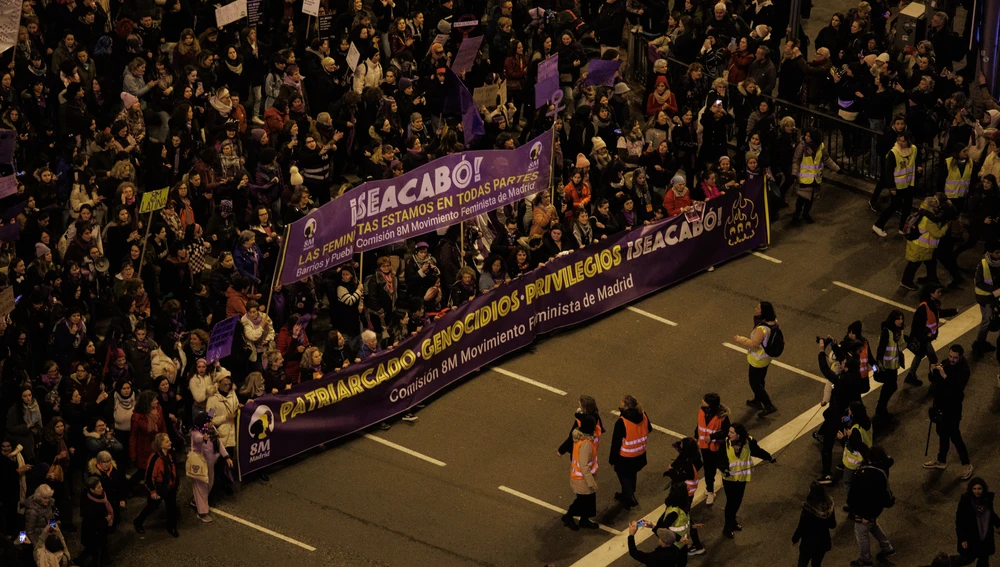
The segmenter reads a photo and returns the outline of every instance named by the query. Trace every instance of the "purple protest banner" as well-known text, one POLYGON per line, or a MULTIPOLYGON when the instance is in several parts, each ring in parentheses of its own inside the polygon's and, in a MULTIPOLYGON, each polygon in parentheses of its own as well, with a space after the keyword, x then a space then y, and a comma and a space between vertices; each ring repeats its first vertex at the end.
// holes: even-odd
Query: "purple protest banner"
POLYGON ((485 134, 485 125, 482 117, 475 103, 472 95, 465 84, 452 68, 447 71, 444 93, 443 108, 445 113, 460 113, 462 118, 462 129, 465 146, 471 147, 476 138, 485 134))
POLYGON ((552 159, 550 131, 513 150, 483 150, 445 156, 415 169, 399 177, 369 182, 346 194, 352 212, 348 224, 358 227, 354 250, 360 252, 380 247, 413 236, 453 225, 547 189, 549 181, 549 166, 552 159))
POLYGON ((7 176, 0 177, 0 198, 2 198, 16 194, 18 190, 17 185, 16 175, 12 174, 7 176))
POLYGON ((558 53, 542 61, 538 64, 537 77, 535 88, 535 108, 541 108, 548 101, 553 99, 553 93, 559 89, 558 53))
POLYGON ((27 201, 26 199, 0 212, 0 222, 8 221, 14 219, 24 211, 26 207, 27 201))
POLYGON ((0 241, 4 242, 20 240, 20 225, 15 221, 4 225, 0 225, 0 241))
POLYGON ((732 190, 707 203, 701 222, 690 223, 681 215, 611 237, 552 260, 545 265, 456 308, 389 351, 378 354, 318 380, 304 382, 281 394, 267 394, 248 403, 239 413, 237 436, 240 475, 245 475, 383 421, 413 408, 444 388, 492 362, 531 343, 538 335, 581 323, 768 243, 768 221, 763 188, 732 190))
POLYGON ((0 164, 11 164, 13 160, 13 155, 17 139, 17 133, 13 130, 0 130, 0 164))
POLYGON ((322 272, 350 259, 354 253, 355 227, 351 222, 351 206, 346 198, 341 197, 327 203, 290 225, 284 254, 277 279, 283 285, 288 285, 302 279, 322 272))
POLYGON ((230 355, 231 352, 234 334, 238 326, 241 316, 235 315, 220 322, 213 327, 211 333, 208 347, 205 358, 208 363, 212 364, 230 355))
POLYGON ((450 68, 458 75, 471 70, 483 40, 483 36, 465 38, 461 43, 450 68))
POLYGON ((592 85, 613 86, 615 76, 621 64, 621 60, 612 60, 590 59, 588 66, 587 76, 585 80, 585 85, 592 85))

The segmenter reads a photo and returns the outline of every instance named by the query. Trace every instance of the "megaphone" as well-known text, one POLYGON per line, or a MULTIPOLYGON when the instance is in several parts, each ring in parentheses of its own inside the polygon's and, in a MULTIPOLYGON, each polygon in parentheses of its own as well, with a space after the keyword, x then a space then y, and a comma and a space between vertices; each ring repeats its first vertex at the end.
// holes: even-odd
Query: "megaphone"
POLYGON ((110 261, 105 257, 103 256, 98 258, 95 262, 95 268, 98 272, 103 273, 109 272, 110 265, 110 261))

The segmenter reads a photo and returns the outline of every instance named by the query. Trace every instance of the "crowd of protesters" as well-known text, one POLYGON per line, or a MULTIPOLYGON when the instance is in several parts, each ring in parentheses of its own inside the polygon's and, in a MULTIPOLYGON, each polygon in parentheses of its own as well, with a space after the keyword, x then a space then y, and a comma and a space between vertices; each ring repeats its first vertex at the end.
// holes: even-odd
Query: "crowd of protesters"
POLYGON ((993 132, 1000 110, 964 73, 937 72, 962 58, 945 15, 936 19, 929 40, 901 53, 883 53, 886 5, 862 3, 848 15, 837 15, 816 41, 817 59, 806 61, 807 38, 783 43, 780 10, 766 0, 749 4, 620 0, 557 2, 442 0, 425 6, 400 0, 321 4, 325 31, 294 2, 261 2, 259 25, 248 27, 245 19, 217 28, 214 4, 184 0, 109 2, 94 0, 43 3, 25 0, 16 45, 4 54, 0 94, 3 127, 17 134, 12 163, 2 173, 17 176, 17 193, 1 200, 0 290, 11 288, 17 305, 2 323, 2 457, 0 461, 0 526, 42 565, 66 565, 78 533, 85 560, 104 563, 109 535, 129 515, 136 532, 163 502, 167 532, 176 538, 180 478, 190 476, 198 519, 212 522, 208 502, 232 492, 237 409, 264 393, 279 393, 392 348, 434 317, 552 259, 623 231, 676 215, 739 186, 763 187, 769 178, 778 204, 791 189, 797 197, 794 219, 809 222, 824 168, 839 169, 816 130, 800 131, 791 116, 779 117, 766 95, 775 93, 823 107, 833 91, 845 121, 864 116, 872 127, 889 124, 897 103, 906 108, 873 153, 887 164, 900 131, 919 143, 962 148, 988 172, 1000 169, 993 132), (276 285, 272 277, 283 251, 283 228, 363 181, 396 177, 437 158, 471 149, 512 148, 554 128, 555 187, 451 229, 387 246, 372 253, 364 274, 360 258, 291 285, 276 285), (449 67, 464 36, 486 36, 472 68, 460 75, 469 90, 504 80, 507 103, 480 106, 486 134, 468 140, 450 104, 449 67), (585 80, 590 59, 621 60, 628 33, 655 32, 659 58, 647 85, 592 86, 585 80), (561 106, 534 107, 538 63, 558 53, 561 106), (209 334, 216 322, 240 317, 231 356, 209 363, 209 334), (167 187, 165 208, 143 213, 143 197, 167 187), (670 84, 667 56, 690 64, 679 84, 670 84), (927 127, 929 112, 950 124, 941 138, 927 127), (985 115, 975 105, 994 104, 985 115))

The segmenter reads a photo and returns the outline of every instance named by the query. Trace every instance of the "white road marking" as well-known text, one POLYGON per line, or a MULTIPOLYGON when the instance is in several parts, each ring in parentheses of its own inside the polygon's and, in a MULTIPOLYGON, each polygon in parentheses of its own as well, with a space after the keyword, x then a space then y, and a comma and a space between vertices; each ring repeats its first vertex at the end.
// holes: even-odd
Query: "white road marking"
MULTIPOLYGON (((771 365, 791 371, 819 382, 826 384, 828 381, 824 378, 779 361, 772 358, 771 365)), ((749 351, 746 349, 728 342, 723 342, 723 346, 738 352, 745 354, 749 351)))
POLYGON ((775 258, 756 251, 754 251, 751 255, 758 257, 776 264, 780 264, 783 262, 780 260, 775 258))
MULTIPOLYGON (((670 435, 679 439, 685 438, 686 436, 679 433, 652 423, 652 429, 670 435)), ((617 410, 613 410, 611 413, 617 416, 620 416, 620 412, 617 410)))
POLYGON ((634 312, 670 326, 678 327, 677 323, 661 317, 633 306, 628 306, 627 310, 634 312))
MULTIPOLYGON (((545 508, 562 514, 566 514, 567 510, 561 508, 505 486, 502 485, 497 488, 504 492, 528 501, 545 508)), ((623 534, 618 530, 598 523, 600 529, 617 536, 623 534)))
POLYGON ((881 302, 891 305, 900 309, 906 314, 912 313, 915 309, 915 307, 899 303, 864 290, 838 281, 833 281, 832 283, 837 286, 881 302))
POLYGON ((499 367, 493 367, 492 370, 499 373, 532 385, 549 391, 562 396, 566 396, 567 392, 564 391, 515 373, 499 367))
MULTIPOLYGON (((822 415, 817 404, 760 441, 761 446, 773 454, 787 446, 797 438, 806 434, 822 422, 822 415)), ((977 307, 971 307, 940 327, 939 336, 933 345, 936 351, 948 347, 957 339, 980 324, 981 315, 977 307)), ((626 532, 613 538, 574 563, 571 567, 607 567, 628 553, 626 532)), ((654 524, 665 510, 665 506, 661 505, 643 517, 648 522, 654 524)), ((692 506, 699 504, 704 500, 704 479, 701 479, 692 506)), ((651 530, 640 529, 635 537, 636 544, 640 543, 652 535, 651 530)), ((882 385, 875 382, 873 387, 866 396, 876 391, 882 385)))
POLYGON ((405 447, 370 434, 365 433, 364 437, 371 440, 397 450, 430 463, 442 467, 446 466, 446 463, 405 447))
POLYGON ((316 548, 276 532, 223 511, 213 507, 209 510, 217 515, 231 520, 286 542, 297 546, 310 552, 315 552, 316 548))

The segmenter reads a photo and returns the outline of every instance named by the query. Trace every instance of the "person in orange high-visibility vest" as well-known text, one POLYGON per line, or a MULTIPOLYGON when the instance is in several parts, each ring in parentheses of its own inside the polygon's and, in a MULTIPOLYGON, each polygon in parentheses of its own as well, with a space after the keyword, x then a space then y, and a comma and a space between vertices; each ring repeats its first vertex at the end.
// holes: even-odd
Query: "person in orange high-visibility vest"
POLYGON ((919 343, 912 362, 903 383, 913 386, 921 386, 924 382, 917 377, 917 370, 925 355, 932 366, 939 362, 932 342, 937 339, 942 317, 951 317, 957 314, 957 309, 945 309, 941 307, 940 299, 945 288, 939 283, 932 283, 923 287, 920 292, 920 303, 914 312, 909 337, 910 341, 919 343))
POLYGON ((853 341, 860 344, 858 348, 857 354, 861 376, 865 380, 869 380, 873 373, 873 352, 867 339, 863 334, 863 326, 861 320, 856 320, 849 325, 845 339, 845 344, 853 341))
POLYGON ((705 394, 698 412, 698 421, 695 431, 695 435, 704 465, 704 472, 706 495, 706 506, 713 506, 715 498, 715 480, 717 468, 718 451, 722 448, 730 426, 729 408, 721 404, 721 399, 719 394, 713 392, 705 394))
POLYGON ((599 449, 601 438, 605 431, 595 399, 588 395, 581 395, 579 399, 580 407, 575 411, 574 422, 567 438, 560 446, 557 450, 557 454, 561 456, 572 451, 574 446, 573 433, 581 424, 580 417, 585 414, 590 416, 594 419, 596 423, 593 435, 595 447, 599 449))
POLYGON ((621 492, 615 494, 615 499, 628 509, 639 505, 635 495, 638 472, 647 465, 646 450, 648 436, 652 426, 642 407, 633 396, 626 395, 619 405, 620 417, 613 430, 609 463, 613 466, 621 484, 621 492))
MULTIPOLYGON (((675 442, 673 446, 679 453, 677 457, 663 474, 672 480, 671 493, 683 485, 687 498, 686 506, 682 507, 690 517, 694 497, 699 483, 699 470, 702 466, 702 459, 698 440, 688 437, 675 442)), ((691 543, 687 550, 688 555, 700 555, 706 552, 700 540, 697 529, 700 525, 691 518, 690 535, 691 543)), ((718 458, 713 453, 712 458, 718 458)), ((665 502, 669 509, 671 505, 665 502)))
POLYGON ((596 492, 598 487, 596 476, 599 467, 596 447, 593 435, 596 422, 590 415, 584 414, 580 416, 580 425, 572 432, 573 444, 570 472, 570 487, 577 496, 562 519, 563 523, 572 530, 577 530, 581 527, 591 529, 595 529, 599 527, 591 518, 596 515, 596 492), (575 516, 580 518, 579 524, 574 520, 575 516))

